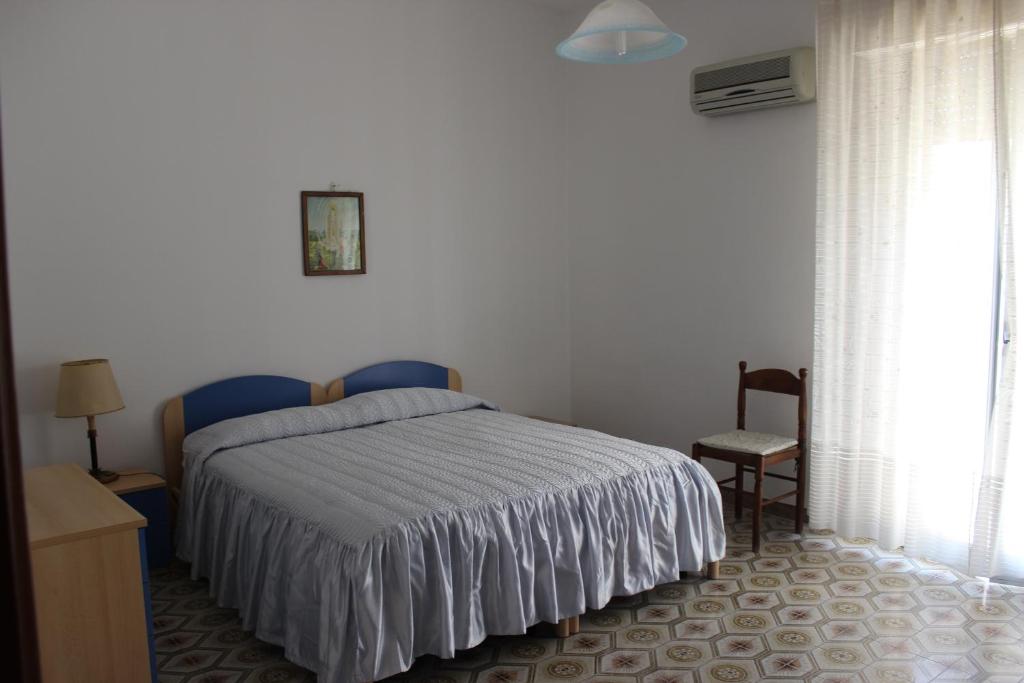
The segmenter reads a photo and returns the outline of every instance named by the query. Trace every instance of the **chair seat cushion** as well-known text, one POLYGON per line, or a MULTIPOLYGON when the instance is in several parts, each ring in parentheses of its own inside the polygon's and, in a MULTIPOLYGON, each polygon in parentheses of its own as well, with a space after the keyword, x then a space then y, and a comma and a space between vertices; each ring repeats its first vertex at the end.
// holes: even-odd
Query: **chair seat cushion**
POLYGON ((714 448, 761 455, 769 455, 798 445, 798 441, 792 438, 771 434, 741 430, 733 431, 714 435, 699 439, 697 443, 714 448))

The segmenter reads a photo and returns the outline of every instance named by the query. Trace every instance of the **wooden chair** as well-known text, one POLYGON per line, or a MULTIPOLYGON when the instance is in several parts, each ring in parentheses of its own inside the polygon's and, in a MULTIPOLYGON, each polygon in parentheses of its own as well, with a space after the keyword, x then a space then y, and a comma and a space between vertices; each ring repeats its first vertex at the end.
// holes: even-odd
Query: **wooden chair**
POLYGON ((739 382, 737 430, 699 439, 692 447, 693 458, 698 462, 703 458, 713 458, 735 463, 735 476, 717 482, 720 486, 733 482, 735 517, 740 520, 743 506, 745 472, 754 474, 754 486, 752 511, 753 552, 759 551, 762 508, 769 504, 796 495, 795 530, 798 535, 803 531, 806 491, 806 467, 807 369, 800 368, 798 377, 783 369, 765 369, 746 372, 747 363, 742 360, 739 364, 740 376, 739 382), (796 439, 770 434, 745 431, 746 390, 754 390, 798 396, 798 435, 796 439), (796 482, 796 489, 767 500, 763 500, 762 487, 765 476, 796 482), (774 464, 796 459, 797 477, 766 472, 766 468, 774 464))

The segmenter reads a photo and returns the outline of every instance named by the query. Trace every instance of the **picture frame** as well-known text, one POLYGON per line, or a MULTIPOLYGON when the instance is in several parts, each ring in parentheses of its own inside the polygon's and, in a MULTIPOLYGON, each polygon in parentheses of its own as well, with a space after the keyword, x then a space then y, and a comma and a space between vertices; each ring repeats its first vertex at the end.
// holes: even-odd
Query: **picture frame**
POLYGON ((301 191, 303 271, 305 276, 366 274, 365 224, 364 193, 344 191, 301 191))

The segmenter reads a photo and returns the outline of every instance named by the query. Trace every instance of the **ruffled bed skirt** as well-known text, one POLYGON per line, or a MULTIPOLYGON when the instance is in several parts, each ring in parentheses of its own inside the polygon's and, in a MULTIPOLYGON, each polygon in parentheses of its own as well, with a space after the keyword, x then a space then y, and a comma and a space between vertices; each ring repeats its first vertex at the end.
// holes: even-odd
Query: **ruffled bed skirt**
POLYGON ((687 460, 592 485, 536 497, 440 514, 391 528, 358 547, 342 544, 310 523, 262 501, 213 473, 194 480, 194 527, 177 552, 192 565, 192 577, 207 577, 219 605, 239 609, 244 627, 264 641, 282 646, 288 659, 317 673, 321 683, 353 683, 381 679, 409 669, 417 656, 430 653, 446 659, 479 643, 488 635, 519 634, 540 621, 552 622, 605 606, 612 596, 636 594, 720 559, 726 550, 720 495, 712 477, 698 463, 687 460))

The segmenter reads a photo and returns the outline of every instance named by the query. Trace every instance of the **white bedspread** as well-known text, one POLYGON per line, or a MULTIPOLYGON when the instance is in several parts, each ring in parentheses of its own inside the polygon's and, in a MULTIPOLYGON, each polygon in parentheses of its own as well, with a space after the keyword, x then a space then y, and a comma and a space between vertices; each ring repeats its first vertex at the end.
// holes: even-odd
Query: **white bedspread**
POLYGON ((284 646, 287 658, 318 673, 321 683, 345 683, 377 680, 408 669, 416 656, 429 653, 448 658, 491 635, 520 633, 538 621, 554 621, 604 606, 611 597, 643 591, 724 556, 725 538, 718 487, 704 468, 679 452, 499 412, 492 405, 468 395, 436 389, 399 389, 362 394, 330 405, 287 409, 217 423, 191 434, 185 441, 186 474, 179 520, 178 555, 191 562, 193 576, 207 576, 220 605, 239 608, 244 626, 266 641, 284 646))

